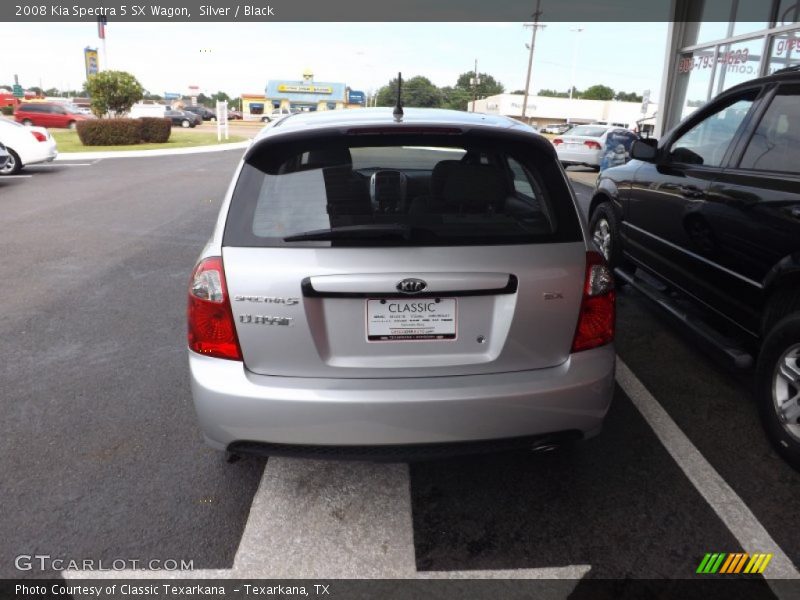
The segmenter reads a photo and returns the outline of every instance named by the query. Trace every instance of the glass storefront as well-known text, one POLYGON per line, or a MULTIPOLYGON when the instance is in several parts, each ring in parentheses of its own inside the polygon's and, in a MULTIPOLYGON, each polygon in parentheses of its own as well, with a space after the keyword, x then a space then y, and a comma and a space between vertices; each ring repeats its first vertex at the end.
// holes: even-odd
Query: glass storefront
POLYGON ((660 131, 665 132, 719 93, 738 84, 800 63, 800 0, 766 0, 759 2, 744 2, 740 0, 676 0, 675 24, 669 46, 675 57, 671 70, 663 75, 663 86, 666 91, 662 104, 666 109, 660 117, 660 131))

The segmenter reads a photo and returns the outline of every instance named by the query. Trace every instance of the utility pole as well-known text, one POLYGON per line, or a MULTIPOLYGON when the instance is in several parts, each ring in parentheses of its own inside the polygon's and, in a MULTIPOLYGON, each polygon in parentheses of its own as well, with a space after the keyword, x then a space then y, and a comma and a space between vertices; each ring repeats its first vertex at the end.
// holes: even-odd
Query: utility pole
POLYGON ((480 83, 480 80, 477 68, 478 62, 476 57, 474 68, 474 76, 471 80, 473 87, 472 110, 472 112, 475 112, 475 107, 477 91, 477 87, 480 83))
POLYGON ((546 26, 539 23, 539 21, 542 11, 540 10, 541 0, 537 0, 536 10, 533 14, 534 22, 531 24, 526 24, 523 26, 532 28, 532 37, 529 50, 529 57, 522 110, 522 119, 525 120, 528 100, 531 73, 537 29, 546 26))

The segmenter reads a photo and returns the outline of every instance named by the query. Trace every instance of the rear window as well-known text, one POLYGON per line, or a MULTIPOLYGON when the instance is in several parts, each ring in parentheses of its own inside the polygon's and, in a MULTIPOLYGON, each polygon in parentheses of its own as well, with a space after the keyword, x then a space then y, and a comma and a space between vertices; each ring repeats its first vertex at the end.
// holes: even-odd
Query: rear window
POLYGON ((517 141, 488 142, 457 135, 438 136, 422 135, 343 135, 314 142, 261 144, 248 154, 234 191, 222 244, 229 246, 340 246, 520 244, 581 241, 581 230, 571 194, 553 156, 530 144, 517 141))
POLYGON ((609 127, 603 126, 578 126, 570 129, 569 134, 575 136, 600 137, 608 131, 609 127))

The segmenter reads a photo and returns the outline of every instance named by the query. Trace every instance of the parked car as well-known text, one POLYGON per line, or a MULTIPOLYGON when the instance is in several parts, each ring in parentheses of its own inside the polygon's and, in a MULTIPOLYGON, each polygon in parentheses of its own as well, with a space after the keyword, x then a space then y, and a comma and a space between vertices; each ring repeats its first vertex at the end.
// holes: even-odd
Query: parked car
POLYGON ((561 123, 559 124, 550 124, 545 126, 541 129, 541 133, 556 134, 563 134, 575 127, 575 124, 561 123))
POLYGON ((243 116, 242 112, 235 110, 229 110, 228 113, 228 119, 231 120, 242 120, 243 116))
POLYGON ((296 115, 262 131, 245 154, 221 207, 220 219, 193 272, 188 295, 188 353, 194 404, 207 443, 230 453, 333 455, 355 458, 483 451, 521 447, 542 449, 593 435, 600 429, 611 400, 614 383, 614 289, 610 270, 583 232, 576 200, 550 143, 523 124, 507 118, 454 111, 409 108, 396 120, 390 107, 296 115))
POLYGON ((564 167, 579 165, 588 166, 599 172, 608 136, 613 135, 628 136, 629 132, 625 129, 604 125, 579 125, 569 130, 565 135, 554 138, 552 142, 555 147, 559 160, 564 167))
POLYGON ((186 128, 193 128, 202 123, 202 120, 199 115, 188 111, 174 110, 166 110, 163 117, 171 119, 173 126, 180 126, 186 128))
POLYGON ((197 115, 202 120, 217 121, 216 112, 204 106, 200 105, 190 105, 184 107, 183 110, 197 115))
POLYGON ((270 114, 261 116, 261 122, 268 122, 282 118, 293 114, 297 114, 301 112, 299 109, 293 108, 278 108, 273 110, 270 114))
POLYGON ((64 128, 74 129, 78 121, 82 121, 93 117, 71 110, 67 105, 51 102, 23 102, 15 110, 14 117, 17 122, 26 125, 32 125, 41 127, 64 128))
POLYGON ((0 169, 0 175, 10 175, 18 172, 27 165, 53 161, 57 155, 57 147, 56 142, 45 128, 33 126, 24 126, 8 119, 0 118, 0 142, 5 146, 8 156, 4 165, 0 169))
POLYGON ((639 140, 632 147, 633 160, 623 167, 610 168, 600 175, 591 205, 591 231, 597 246, 626 279, 674 313, 701 339, 724 352, 737 366, 748 367, 755 361, 756 396, 765 431, 779 453, 800 470, 800 69, 794 68, 730 88, 680 124, 655 145, 639 140), (675 298, 662 292, 669 289, 689 303, 689 308, 675 307, 675 298))

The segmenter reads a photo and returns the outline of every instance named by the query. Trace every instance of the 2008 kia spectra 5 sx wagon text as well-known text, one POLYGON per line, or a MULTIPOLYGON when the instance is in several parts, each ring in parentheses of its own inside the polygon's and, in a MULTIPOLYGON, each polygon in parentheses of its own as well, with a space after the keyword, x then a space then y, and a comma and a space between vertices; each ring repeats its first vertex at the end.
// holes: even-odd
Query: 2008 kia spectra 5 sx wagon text
POLYGON ((400 116, 387 108, 291 115, 258 136, 245 155, 224 202, 214 234, 203 251, 190 281, 188 312, 189 361, 194 402, 207 443, 232 453, 316 455, 382 459, 549 445, 590 436, 600 429, 613 392, 615 299, 612 276, 602 257, 590 244, 573 195, 551 144, 528 127, 509 119, 443 110, 407 110, 400 116))

